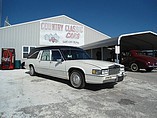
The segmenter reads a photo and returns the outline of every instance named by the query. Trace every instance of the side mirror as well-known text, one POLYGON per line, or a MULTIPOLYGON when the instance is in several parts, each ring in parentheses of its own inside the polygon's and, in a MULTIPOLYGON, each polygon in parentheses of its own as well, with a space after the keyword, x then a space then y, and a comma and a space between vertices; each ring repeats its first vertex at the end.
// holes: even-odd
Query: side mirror
POLYGON ((62 59, 57 59, 57 62, 60 63, 62 62, 62 59))

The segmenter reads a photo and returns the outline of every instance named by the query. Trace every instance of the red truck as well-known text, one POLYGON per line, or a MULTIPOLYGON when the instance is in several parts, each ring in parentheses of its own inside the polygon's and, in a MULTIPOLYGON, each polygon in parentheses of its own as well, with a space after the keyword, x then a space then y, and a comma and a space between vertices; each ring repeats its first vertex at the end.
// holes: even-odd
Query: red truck
POLYGON ((125 64, 125 67, 131 69, 131 71, 135 72, 141 70, 139 69, 144 69, 148 72, 150 72, 154 69, 157 68, 157 58, 145 55, 140 51, 136 50, 132 50, 129 52, 122 53, 122 58, 121 62, 124 66, 125 64))

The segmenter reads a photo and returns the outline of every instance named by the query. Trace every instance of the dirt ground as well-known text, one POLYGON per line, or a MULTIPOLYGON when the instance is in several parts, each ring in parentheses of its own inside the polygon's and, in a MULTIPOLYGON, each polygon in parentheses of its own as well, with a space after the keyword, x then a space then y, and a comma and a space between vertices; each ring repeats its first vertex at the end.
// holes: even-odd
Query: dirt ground
POLYGON ((93 85, 87 84, 86 89, 75 89, 70 86, 69 81, 42 75, 34 76, 33 77, 28 74, 28 70, 22 69, 17 70, 0 70, 0 118, 44 118, 42 117, 51 118, 112 118, 153 118, 157 117, 157 70, 150 73, 142 72, 135 73, 127 72, 127 77, 121 82, 117 84, 113 88, 109 85, 105 84, 101 85, 93 85))

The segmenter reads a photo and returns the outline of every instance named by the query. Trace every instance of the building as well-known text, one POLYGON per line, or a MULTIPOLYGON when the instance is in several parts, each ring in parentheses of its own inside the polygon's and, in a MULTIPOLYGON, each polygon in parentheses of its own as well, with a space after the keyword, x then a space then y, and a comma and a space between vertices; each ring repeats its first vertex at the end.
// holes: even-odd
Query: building
MULTIPOLYGON (((64 45, 77 46, 81 46, 85 45, 99 41, 110 38, 110 37, 98 31, 79 22, 67 16, 63 15, 59 16, 43 19, 30 22, 23 23, 9 26, 0 28, 0 49, 5 48, 15 48, 16 60, 21 60, 23 63, 31 49, 32 48, 41 46, 56 45, 64 45)), ((0 50, 0 54, 1 56, 1 52, 0 50)))
MULTIPOLYGON (((126 51, 134 49, 141 50, 157 50, 157 34, 153 32, 150 31, 127 34, 120 35, 119 37, 112 38, 100 32, 69 17, 64 15, 60 15, 62 16, 59 16, 43 19, 38 20, 30 22, 23 23, 9 26, 0 28, 0 49, 5 48, 15 48, 16 60, 21 60, 21 63, 25 61, 28 54, 32 48, 36 47, 54 45, 65 45, 82 47, 84 49, 90 54, 92 58, 100 60, 117 61, 115 62, 119 63, 122 51, 126 51)), ((0 50, 0 54, 2 56, 1 52, 0 50)), ((1 56, 0 56, 0 60, 1 60, 1 56)), ((1 61, 0 62, 1 65, 1 61)))

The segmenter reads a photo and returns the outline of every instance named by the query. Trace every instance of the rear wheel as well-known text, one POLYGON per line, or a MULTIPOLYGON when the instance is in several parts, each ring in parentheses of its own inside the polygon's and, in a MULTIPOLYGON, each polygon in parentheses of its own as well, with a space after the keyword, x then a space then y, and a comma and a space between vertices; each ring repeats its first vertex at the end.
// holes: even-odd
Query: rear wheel
POLYGON ((71 85, 75 88, 80 88, 80 89, 85 87, 85 78, 83 73, 77 70, 73 70, 70 75, 70 81, 71 85))
POLYGON ((131 69, 131 71, 135 72, 139 71, 139 69, 138 64, 134 63, 132 63, 130 67, 131 69))
POLYGON ((30 69, 29 75, 30 74, 32 76, 36 75, 35 74, 35 70, 33 66, 30 66, 29 70, 30 69))

